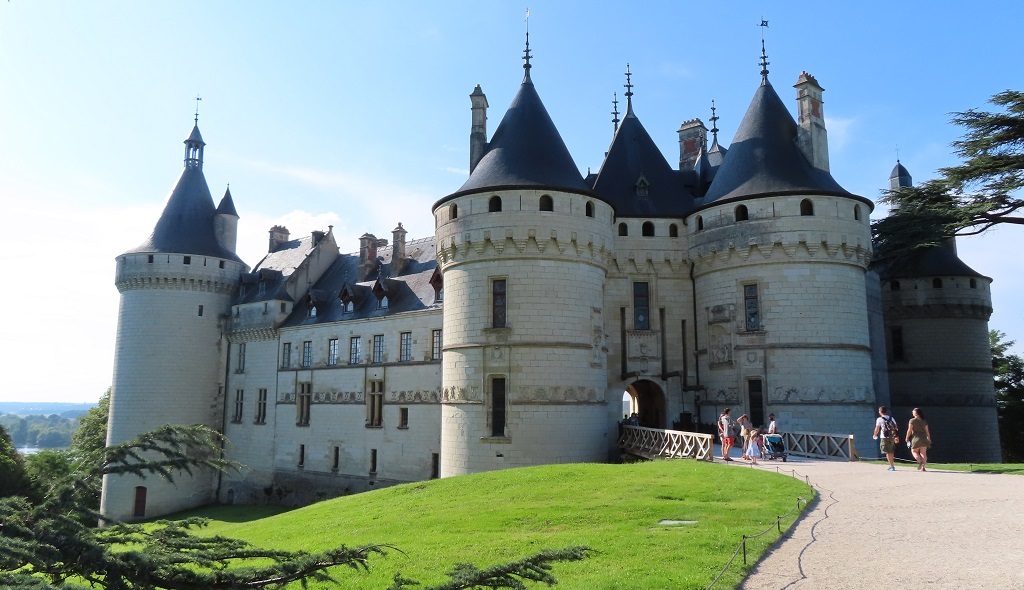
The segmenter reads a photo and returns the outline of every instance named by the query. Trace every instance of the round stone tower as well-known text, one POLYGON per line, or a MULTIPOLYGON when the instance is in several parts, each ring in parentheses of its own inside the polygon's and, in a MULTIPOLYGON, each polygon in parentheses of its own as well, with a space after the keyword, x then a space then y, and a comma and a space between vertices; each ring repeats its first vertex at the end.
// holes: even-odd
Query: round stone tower
MULTIPOLYGON (((604 399, 606 359, 603 349, 603 292, 611 233, 612 207, 590 193, 533 86, 527 57, 526 74, 521 87, 490 142, 470 150, 484 155, 472 160, 469 180, 456 192, 434 203, 437 257, 443 273, 445 299, 441 429, 441 476, 539 464, 605 460, 610 435, 604 399)), ((474 130, 470 143, 483 141, 486 101, 479 87, 473 92, 474 130)))
MULTIPOLYGON (((107 444, 121 443, 164 424, 192 425, 201 424, 220 429, 222 424, 225 345, 221 331, 241 274, 249 269, 233 251, 238 218, 229 191, 216 208, 202 170, 204 143, 196 125, 186 142, 185 166, 150 237, 143 244, 117 257, 115 284, 121 294, 107 444)), ((213 499, 215 474, 199 472, 195 476, 179 473, 172 484, 152 475, 144 480, 131 476, 107 476, 103 482, 101 511, 113 519, 131 519, 161 515, 207 503, 213 499)))
MULTIPOLYGON (((919 407, 936 436, 928 459, 943 461, 1001 462, 988 321, 992 311, 990 279, 969 267, 958 258, 955 238, 946 238, 936 247, 924 249, 910 258, 887 266, 880 271, 889 368, 892 414, 904 425, 912 416, 912 408, 919 407)), ((898 162, 890 177, 890 189, 913 185, 911 175, 898 162)))
POLYGON ((732 407, 734 417, 747 412, 756 426, 765 424, 771 411, 786 431, 856 434, 856 441, 870 441, 875 401, 864 276, 870 257, 870 201, 845 191, 829 174, 826 141, 820 89, 813 77, 803 73, 797 85, 800 123, 794 120, 762 71, 763 79, 744 117, 724 161, 694 213, 687 218, 690 258, 693 262, 701 374, 707 389, 701 398, 702 418, 712 423, 724 407, 732 407))

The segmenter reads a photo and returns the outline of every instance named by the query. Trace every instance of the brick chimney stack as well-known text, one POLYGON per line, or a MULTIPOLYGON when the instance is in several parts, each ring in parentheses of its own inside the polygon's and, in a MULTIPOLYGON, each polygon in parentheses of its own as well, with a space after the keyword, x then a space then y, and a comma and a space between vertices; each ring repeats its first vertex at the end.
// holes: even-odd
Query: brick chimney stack
POLYGON ((487 146, 487 141, 486 124, 487 118, 486 111, 489 105, 485 95, 479 85, 477 85, 470 96, 471 100, 472 120, 470 142, 470 173, 472 173, 476 166, 485 154, 487 146))
POLYGON ((406 238, 407 232, 400 222, 397 227, 392 231, 393 237, 393 245, 391 266, 392 268, 392 276, 399 276, 407 264, 406 245, 406 238))
POLYGON ((813 76, 804 71, 800 75, 796 85, 799 116, 798 121, 799 125, 797 143, 804 155, 814 167, 826 172, 830 172, 829 163, 827 133, 826 132, 822 98, 823 90, 813 76))
POLYGON ((692 169, 701 150, 706 150, 707 133, 707 129, 699 118, 695 118, 682 123, 678 131, 680 151, 679 170, 687 170, 692 169))
POLYGON ((290 233, 286 227, 279 225, 274 225, 269 231, 269 247, 268 252, 274 252, 277 247, 289 240, 290 233))

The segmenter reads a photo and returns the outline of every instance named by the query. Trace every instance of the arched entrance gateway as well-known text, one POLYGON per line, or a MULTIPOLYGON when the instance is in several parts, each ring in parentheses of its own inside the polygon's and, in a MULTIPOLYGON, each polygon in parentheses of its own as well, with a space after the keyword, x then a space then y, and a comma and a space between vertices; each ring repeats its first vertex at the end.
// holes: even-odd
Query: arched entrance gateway
POLYGON ((637 412, 639 419, 639 426, 662 429, 669 427, 666 423, 665 395, 660 386, 649 380, 639 380, 629 385, 624 394, 624 400, 629 396, 631 412, 637 412))

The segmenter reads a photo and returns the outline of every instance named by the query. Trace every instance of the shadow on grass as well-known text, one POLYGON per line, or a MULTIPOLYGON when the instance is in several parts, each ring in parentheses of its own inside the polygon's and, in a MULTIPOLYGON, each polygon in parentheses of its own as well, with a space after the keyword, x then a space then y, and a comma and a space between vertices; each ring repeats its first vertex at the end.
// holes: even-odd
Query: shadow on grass
POLYGON ((211 505, 164 516, 158 520, 179 520, 191 517, 196 517, 229 523, 244 523, 254 521, 288 512, 294 509, 290 507, 274 506, 215 505, 211 505))

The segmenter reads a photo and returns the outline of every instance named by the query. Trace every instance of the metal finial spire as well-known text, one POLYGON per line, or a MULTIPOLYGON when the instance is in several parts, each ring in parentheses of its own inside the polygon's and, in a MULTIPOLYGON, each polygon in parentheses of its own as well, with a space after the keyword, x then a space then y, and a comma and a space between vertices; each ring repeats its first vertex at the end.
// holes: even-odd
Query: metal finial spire
POLYGON ((194 120, 196 125, 198 124, 198 115, 199 101, 202 101, 201 97, 197 94, 196 101, 195 116, 194 120))
POLYGON ((899 154, 899 150, 898 143, 895 148, 896 156, 898 165, 900 163, 899 154))
POLYGON ((618 132, 617 131, 618 125, 620 121, 619 116, 619 112, 617 108, 618 103, 617 98, 617 93, 613 93, 613 110, 611 113, 613 116, 612 122, 613 120, 614 131, 618 132))
POLYGON ((530 55, 528 22, 530 14, 529 10, 527 7, 526 16, 526 44, 524 52, 524 69, 526 72, 526 77, 529 78, 529 72, 531 68, 530 60, 532 56, 530 55))
POLYGON ((711 131, 713 134, 713 143, 717 144, 717 134, 719 130, 717 127, 717 121, 719 118, 716 113, 715 101, 712 98, 712 105, 711 107, 712 115, 710 118, 710 122, 712 123, 712 127, 711 131))
POLYGON ((632 113, 631 97, 633 96, 631 78, 631 73, 629 69, 629 64, 628 62, 625 74, 627 79, 627 83, 623 86, 628 90, 624 93, 627 99, 627 114, 632 113))
POLYGON ((767 59, 765 47, 764 29, 768 28, 768 20, 762 18, 761 22, 759 26, 762 27, 761 35, 762 37, 762 51, 760 64, 762 68, 761 73, 763 82, 767 82, 767 78, 769 71, 767 67, 770 63, 767 59))

